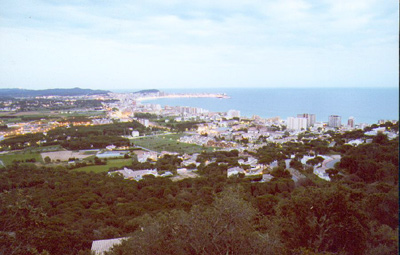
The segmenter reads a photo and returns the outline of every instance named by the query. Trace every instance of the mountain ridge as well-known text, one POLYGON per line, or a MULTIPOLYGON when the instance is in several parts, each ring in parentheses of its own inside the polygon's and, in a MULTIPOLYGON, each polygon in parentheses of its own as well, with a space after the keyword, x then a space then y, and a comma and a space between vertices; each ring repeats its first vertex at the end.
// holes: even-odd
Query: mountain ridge
POLYGON ((111 91, 101 90, 83 89, 76 87, 74 88, 65 88, 67 89, 61 88, 52 89, 36 90, 26 89, 10 88, 6 88, 0 89, 0 97, 25 97, 48 96, 70 96, 93 95, 100 95, 109 93, 111 91))

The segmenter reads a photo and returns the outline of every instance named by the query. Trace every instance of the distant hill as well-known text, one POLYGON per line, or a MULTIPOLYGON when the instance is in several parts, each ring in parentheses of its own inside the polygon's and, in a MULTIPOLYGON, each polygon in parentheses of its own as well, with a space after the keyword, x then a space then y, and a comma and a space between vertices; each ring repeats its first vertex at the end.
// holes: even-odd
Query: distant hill
POLYGON ((150 89, 146 90, 141 90, 133 93, 155 93, 160 92, 160 90, 154 89, 150 89))
POLYGON ((72 89, 51 89, 39 90, 17 89, 0 89, 0 97, 26 97, 47 96, 70 96, 93 95, 97 95, 106 94, 110 92, 110 91, 75 88, 70 88, 72 89))

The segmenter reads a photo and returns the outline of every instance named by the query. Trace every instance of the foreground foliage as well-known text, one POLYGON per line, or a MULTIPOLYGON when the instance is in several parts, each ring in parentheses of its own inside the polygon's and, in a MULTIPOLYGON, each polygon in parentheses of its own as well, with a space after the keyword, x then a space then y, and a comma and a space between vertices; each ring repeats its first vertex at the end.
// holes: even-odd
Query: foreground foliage
POLYGON ((203 208, 199 206, 195 206, 188 212, 180 210, 161 214, 154 218, 144 217, 140 218, 140 229, 132 234, 132 238, 125 242, 120 246, 114 248, 109 254, 227 254, 275 254, 282 250, 283 246, 279 241, 277 234, 270 231, 261 231, 257 230, 255 221, 257 216, 257 211, 250 203, 242 199, 237 191, 227 190, 220 194, 210 206, 203 208))
MULTIPOLYGON (((38 167, 32 164, 17 163, 0 170, 0 254, 89 254, 92 240, 132 236, 120 246, 113 249, 109 254, 350 254, 398 254, 398 179, 393 169, 398 169, 398 141, 377 137, 371 143, 348 149, 337 168, 332 182, 317 182, 306 178, 294 183, 284 171, 276 172, 270 182, 260 183, 240 178, 226 178, 226 169, 238 159, 238 152, 218 153, 218 161, 205 166, 203 162, 209 158, 209 154, 201 155, 199 171, 202 177, 174 182, 166 178, 147 177, 139 182, 125 180, 120 177, 111 177, 101 173, 90 173, 71 171, 61 168, 38 167)), ((269 146, 259 151, 266 160, 276 152, 269 146)), ((168 162, 159 162, 160 166, 176 164, 174 157, 170 157, 168 162)))

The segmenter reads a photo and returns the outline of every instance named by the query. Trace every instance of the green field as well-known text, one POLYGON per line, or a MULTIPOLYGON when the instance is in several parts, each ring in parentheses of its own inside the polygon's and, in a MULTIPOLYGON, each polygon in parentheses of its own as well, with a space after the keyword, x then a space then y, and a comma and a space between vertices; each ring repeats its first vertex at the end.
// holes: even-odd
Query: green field
POLYGON ((109 172, 109 168, 114 167, 121 168, 124 166, 131 165, 132 161, 132 159, 110 159, 107 161, 107 165, 100 165, 88 166, 74 169, 73 171, 96 172, 95 173, 105 172, 109 172))
MULTIPOLYGON (((5 165, 10 165, 15 160, 20 161, 24 161, 28 159, 28 160, 33 158, 37 161, 35 162, 42 162, 42 158, 40 154, 38 153, 14 152, 16 153, 8 154, 2 154, 0 155, 0 159, 3 163, 5 165)), ((0 165, 1 167, 1 162, 0 165)))
POLYGON ((198 145, 183 143, 179 142, 178 139, 185 134, 171 134, 169 135, 164 135, 144 137, 136 138, 130 140, 134 145, 143 147, 152 150, 159 152, 164 151, 176 152, 181 153, 186 153, 190 154, 195 153, 199 153, 204 151, 209 152, 214 151, 214 148, 207 147, 203 147, 198 145))
POLYGON ((35 153, 48 152, 64 150, 61 145, 52 145, 50 146, 31 147, 23 150, 27 153, 35 153))

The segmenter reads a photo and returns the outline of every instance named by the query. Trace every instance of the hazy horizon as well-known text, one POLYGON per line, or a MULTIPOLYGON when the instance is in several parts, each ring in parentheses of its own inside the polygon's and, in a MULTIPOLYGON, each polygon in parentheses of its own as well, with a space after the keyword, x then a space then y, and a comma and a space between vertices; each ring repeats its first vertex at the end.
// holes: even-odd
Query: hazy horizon
POLYGON ((35 88, 13 87, 0 87, 0 89, 17 89, 36 90, 59 89, 72 89, 76 88, 83 89, 102 90, 114 92, 119 93, 130 92, 153 89, 163 91, 182 90, 191 91, 200 90, 204 91, 208 90, 213 91, 211 90, 234 89, 344 89, 348 90, 355 89, 389 89, 400 90, 399 86, 395 87, 372 86, 370 87, 338 87, 334 86, 314 87, 250 87, 246 86, 240 87, 200 87, 165 87, 161 88, 153 87, 143 87, 121 88, 112 88, 114 89, 101 88, 81 87, 72 86, 66 87, 60 87, 54 86, 52 87, 35 88))

